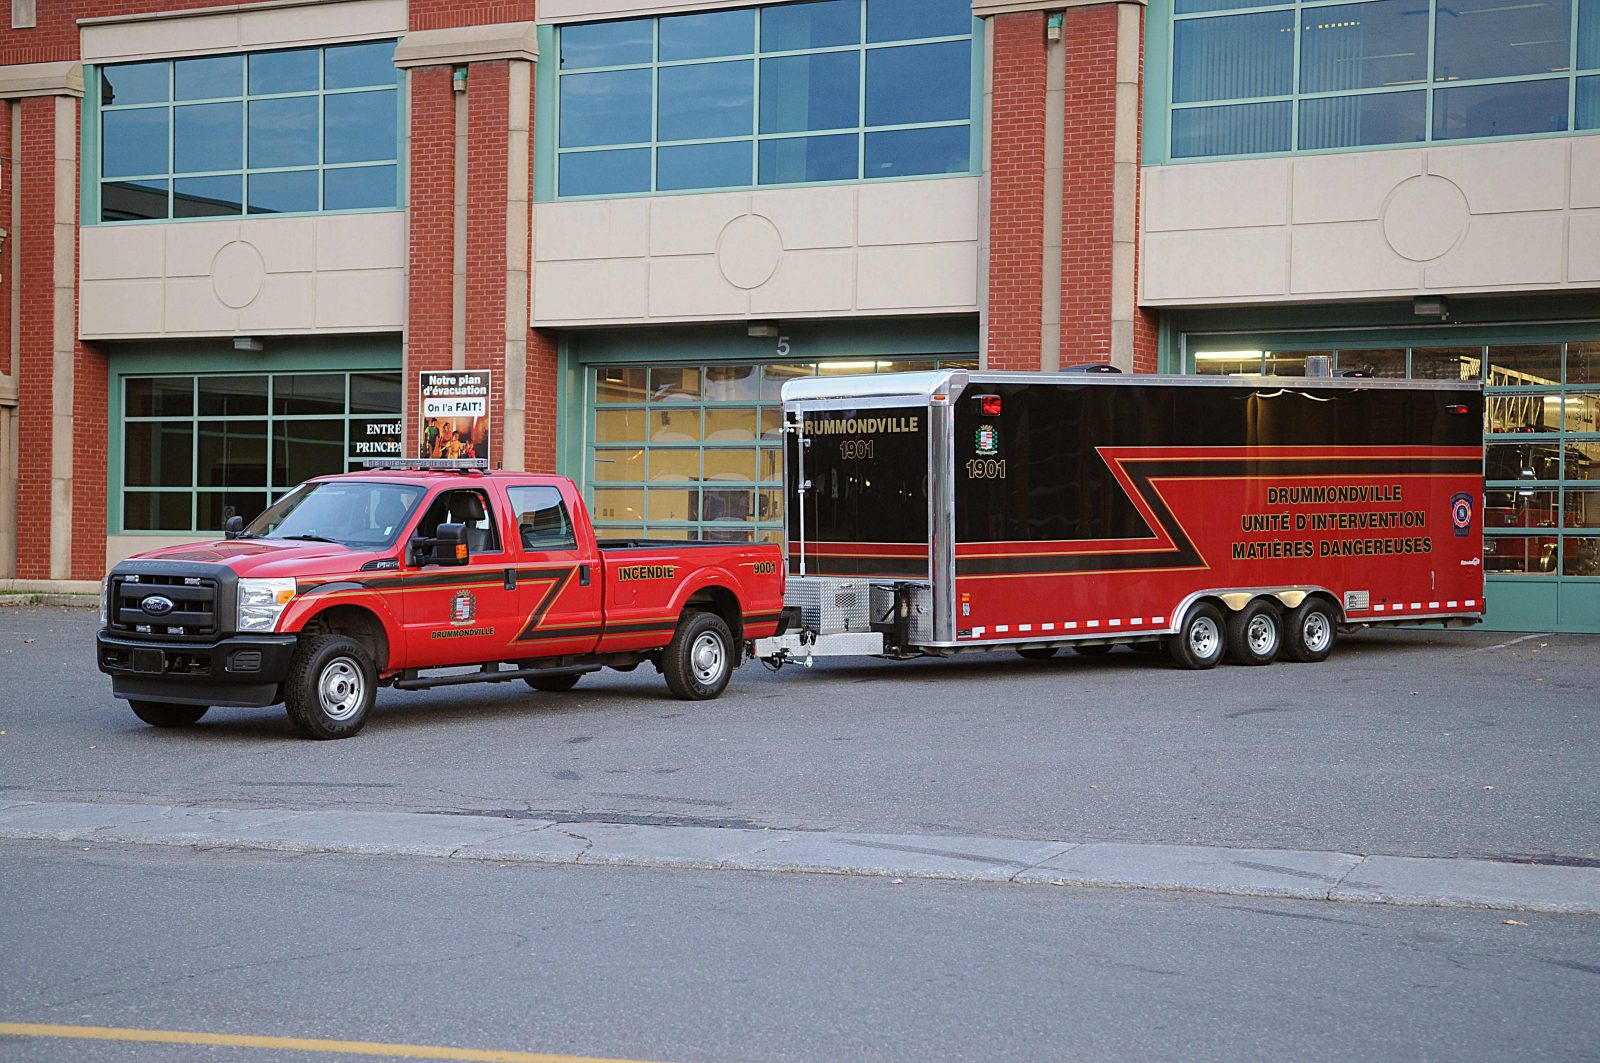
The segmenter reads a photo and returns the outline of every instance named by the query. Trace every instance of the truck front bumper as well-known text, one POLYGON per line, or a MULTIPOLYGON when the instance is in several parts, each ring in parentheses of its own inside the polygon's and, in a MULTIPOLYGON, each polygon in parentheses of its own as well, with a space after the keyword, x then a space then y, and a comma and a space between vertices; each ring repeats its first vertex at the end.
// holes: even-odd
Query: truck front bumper
POLYGON ((288 671, 297 641, 295 635, 239 635, 207 643, 156 642, 116 637, 103 630, 97 635, 97 661, 100 670, 112 677, 114 696, 125 699, 214 706, 263 707, 279 701, 279 686, 288 671))

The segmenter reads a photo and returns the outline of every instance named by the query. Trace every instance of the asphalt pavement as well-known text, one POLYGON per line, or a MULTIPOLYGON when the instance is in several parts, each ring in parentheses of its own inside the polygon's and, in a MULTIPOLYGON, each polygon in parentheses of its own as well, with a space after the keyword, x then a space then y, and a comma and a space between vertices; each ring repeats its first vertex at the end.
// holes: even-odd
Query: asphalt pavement
MULTIPOLYGON (((904 880, 517 865, 13 842, 0 845, 0 905, 9 914, 0 959, 0 1020, 530 1051, 650 1060, 1221 1060, 1260 1059, 1423 1060, 1596 1059, 1600 921, 1590 917, 1371 906, 904 880)), ((0 1036, 0 1056, 10 1061, 339 1059, 336 1055, 0 1036)))
POLYGON ((539 694, 520 684, 382 693, 367 729, 353 740, 317 744, 295 738, 281 709, 215 710, 190 731, 153 730, 137 720, 94 667, 92 611, 13 607, 0 612, 0 799, 379 811, 469 811, 678 825, 1292 849, 1401 856, 1505 858, 1579 863, 1600 860, 1600 637, 1445 630, 1378 632, 1343 641, 1329 663, 1183 672, 1135 652, 1030 662, 1005 653, 943 661, 838 661, 773 674, 749 663, 717 702, 674 702, 652 670, 589 675, 569 694, 539 694))

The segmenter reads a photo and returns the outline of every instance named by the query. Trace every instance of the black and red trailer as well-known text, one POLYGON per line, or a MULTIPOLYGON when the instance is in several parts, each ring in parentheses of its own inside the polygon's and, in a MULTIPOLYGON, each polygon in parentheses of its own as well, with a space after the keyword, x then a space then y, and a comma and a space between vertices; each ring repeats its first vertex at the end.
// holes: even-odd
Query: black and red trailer
POLYGON ((1483 398, 1480 386, 1445 382, 1315 378, 1219 378, 1102 374, 1024 374, 954 371, 810 379, 785 384, 788 604, 804 623, 758 650, 779 660, 828 653, 869 653, 900 657, 1007 648, 1042 657, 1068 646, 1093 654, 1124 643, 1164 649, 1182 666, 1325 659, 1340 632, 1371 625, 1478 623, 1482 615, 1483 398))

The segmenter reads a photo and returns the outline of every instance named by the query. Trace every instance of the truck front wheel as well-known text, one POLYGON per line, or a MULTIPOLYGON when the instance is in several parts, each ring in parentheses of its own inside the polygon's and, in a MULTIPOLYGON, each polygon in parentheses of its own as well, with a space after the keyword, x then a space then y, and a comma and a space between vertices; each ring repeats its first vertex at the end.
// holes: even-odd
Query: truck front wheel
POLYGON ((718 615, 696 610, 683 616, 671 641, 663 653, 662 668, 669 688, 673 695, 682 700, 709 700, 718 697, 729 683, 735 658, 734 643, 727 626, 718 615))
POLYGON ((286 712, 292 724, 305 738, 334 739, 351 737, 360 731, 375 701, 376 670, 366 649, 353 639, 340 635, 322 635, 301 641, 295 653, 284 686, 286 712))
POLYGON ((566 675, 534 676, 525 678, 526 683, 533 689, 543 692, 558 693, 572 690, 582 677, 578 674, 568 674, 566 675))
POLYGON ((1187 612, 1175 635, 1170 638, 1168 644, 1170 653, 1176 665, 1189 669, 1207 669, 1215 667, 1225 654, 1225 628, 1222 616, 1216 607, 1206 602, 1197 602, 1187 612))
POLYGON ((130 707, 140 720, 152 726, 166 728, 186 727, 194 724, 204 716, 208 710, 208 706, 202 706, 135 700, 129 700, 130 707))

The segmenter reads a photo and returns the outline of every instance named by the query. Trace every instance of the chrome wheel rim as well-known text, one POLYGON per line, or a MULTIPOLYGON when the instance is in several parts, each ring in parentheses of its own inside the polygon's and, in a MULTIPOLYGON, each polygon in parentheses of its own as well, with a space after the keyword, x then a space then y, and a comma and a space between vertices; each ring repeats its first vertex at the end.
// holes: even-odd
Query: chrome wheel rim
POLYGON ((720 678, 725 666, 725 653, 722 640, 713 633, 705 632, 696 639, 691 648, 690 655, 691 666, 697 680, 703 685, 712 685, 720 678))
POLYGON ((320 707, 328 718, 336 722, 348 721, 358 713, 364 700, 365 682, 362 672, 353 660, 347 657, 339 657, 329 662, 322 671, 318 683, 320 707))
POLYGON ((1308 650, 1318 654, 1327 648, 1332 639, 1332 625, 1325 613, 1319 612, 1312 612, 1305 617, 1302 627, 1303 641, 1308 650))
POLYGON ((1207 659, 1215 655, 1220 647, 1220 631, 1216 622, 1210 616, 1203 616, 1195 619, 1190 626, 1188 637, 1189 648, 1198 659, 1207 659))
POLYGON ((1276 626, 1268 616, 1260 615, 1252 618, 1247 626, 1246 635, 1250 650, 1257 656, 1267 656, 1276 648, 1277 638, 1276 626))

